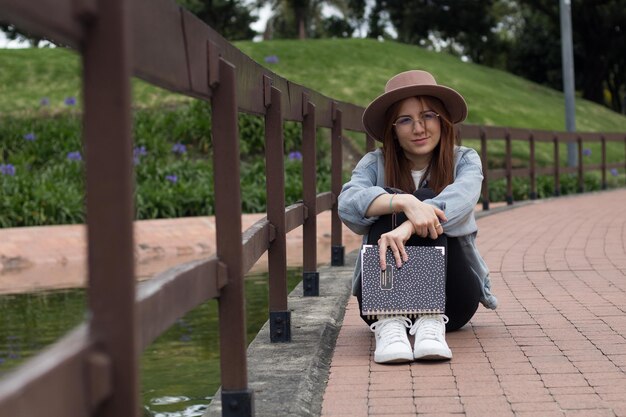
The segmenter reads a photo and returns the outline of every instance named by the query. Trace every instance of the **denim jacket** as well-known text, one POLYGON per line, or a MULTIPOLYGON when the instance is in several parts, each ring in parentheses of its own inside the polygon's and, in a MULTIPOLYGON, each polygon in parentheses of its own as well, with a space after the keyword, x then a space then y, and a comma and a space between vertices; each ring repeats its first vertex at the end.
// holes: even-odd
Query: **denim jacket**
MULTIPOLYGON (((483 177, 481 160, 475 150, 461 146, 455 146, 455 167, 453 183, 444 188, 435 198, 425 200, 424 203, 430 204, 443 210, 448 220, 444 224, 445 234, 451 237, 458 237, 476 279, 480 280, 482 292, 480 301, 486 308, 495 309, 498 303, 496 297, 492 294, 488 267, 478 251, 475 242, 477 227, 474 215, 474 209, 480 195, 483 177)), ((378 149, 365 155, 359 162, 353 171, 351 179, 343 187, 338 199, 338 208, 339 216, 349 229, 363 236, 363 242, 366 243, 370 226, 377 220, 378 216, 366 217, 365 213, 374 199, 385 193, 384 164, 382 150, 378 149)), ((357 258, 352 288, 353 294, 360 285, 360 257, 357 258)))

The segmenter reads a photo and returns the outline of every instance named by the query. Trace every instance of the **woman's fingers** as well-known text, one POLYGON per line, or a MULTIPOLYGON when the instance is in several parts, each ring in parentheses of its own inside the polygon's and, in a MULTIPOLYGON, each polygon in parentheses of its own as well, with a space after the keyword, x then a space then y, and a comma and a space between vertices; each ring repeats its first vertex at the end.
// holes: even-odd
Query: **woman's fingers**
POLYGON ((380 265, 382 270, 386 270, 386 253, 388 249, 391 249, 397 267, 400 268, 402 265, 403 261, 408 261, 408 256, 404 244, 400 238, 400 240, 396 240, 388 236, 383 235, 379 241, 379 249, 380 265))
POLYGON ((445 215, 444 211, 438 208, 434 207, 434 211, 439 220, 443 222, 447 222, 447 218, 445 215))

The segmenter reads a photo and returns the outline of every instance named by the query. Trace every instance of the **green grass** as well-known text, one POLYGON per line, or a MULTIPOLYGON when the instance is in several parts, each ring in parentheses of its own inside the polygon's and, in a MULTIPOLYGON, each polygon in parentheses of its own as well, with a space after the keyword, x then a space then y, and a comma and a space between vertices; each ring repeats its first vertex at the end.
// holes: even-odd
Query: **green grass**
MULTIPOLYGON (((412 69, 425 69, 435 74, 439 83, 448 85, 458 90, 467 100, 469 107, 468 123, 552 130, 564 130, 563 95, 559 92, 536 84, 502 71, 466 62, 448 54, 432 52, 418 47, 389 41, 381 42, 365 39, 351 39, 347 40, 325 39, 321 40, 280 40, 264 42, 237 42, 236 46, 251 57, 283 77, 337 99, 364 105, 380 94, 386 81, 397 72, 412 69), (264 64, 264 56, 277 55, 280 61, 275 64, 264 64)), ((63 100, 69 96, 80 97, 80 62, 77 54, 62 48, 44 49, 0 50, 0 113, 11 113, 38 109, 41 97, 49 97, 51 110, 64 108, 63 100)), ((626 117, 589 101, 577 99, 576 104, 577 127, 580 131, 626 132, 626 117)), ((150 107, 156 104, 175 103, 187 100, 184 96, 170 93, 135 79, 133 86, 133 104, 137 107, 150 107)))
MULTIPOLYGON (((41 48, 39 49, 0 49, 0 115, 5 114, 17 115, 32 114, 45 116, 65 111, 68 107, 64 102, 67 97, 73 97, 77 99, 77 106, 81 105, 81 65, 79 55, 73 51, 65 48, 41 48), (45 106, 39 105, 43 98, 48 99, 49 104, 45 106)), ((160 106, 187 101, 186 97, 155 87, 135 78, 132 82, 134 103, 134 107, 145 107, 160 106)))
MULTIPOLYGON (((470 63, 466 63, 451 55, 429 51, 418 47, 389 41, 383 42, 365 39, 329 40, 286 40, 256 43, 250 42, 240 42, 235 45, 254 59, 278 74, 295 82, 314 89, 331 97, 365 106, 370 101, 382 93, 385 82, 396 73, 411 69, 424 69, 434 74, 438 82, 455 88, 466 98, 469 108, 468 123, 552 130, 564 130, 563 93, 539 85, 502 71, 470 63), (277 55, 280 61, 275 64, 264 64, 264 56, 277 55)), ((576 106, 577 128, 581 131, 626 131, 626 117, 589 101, 577 99, 576 106)))

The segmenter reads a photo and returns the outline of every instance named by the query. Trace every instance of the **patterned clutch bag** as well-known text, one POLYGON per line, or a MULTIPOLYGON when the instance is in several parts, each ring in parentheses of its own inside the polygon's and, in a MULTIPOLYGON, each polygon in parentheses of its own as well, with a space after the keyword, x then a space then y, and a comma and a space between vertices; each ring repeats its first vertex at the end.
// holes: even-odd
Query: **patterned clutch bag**
POLYGON ((381 271, 380 266, 378 245, 363 245, 361 252, 362 280, 362 314, 373 318, 380 315, 400 315, 412 317, 423 313, 444 313, 445 307, 446 255, 444 246, 405 246, 409 260, 403 263, 401 268, 396 267, 392 252, 388 250, 386 255, 387 267, 385 271, 381 271))

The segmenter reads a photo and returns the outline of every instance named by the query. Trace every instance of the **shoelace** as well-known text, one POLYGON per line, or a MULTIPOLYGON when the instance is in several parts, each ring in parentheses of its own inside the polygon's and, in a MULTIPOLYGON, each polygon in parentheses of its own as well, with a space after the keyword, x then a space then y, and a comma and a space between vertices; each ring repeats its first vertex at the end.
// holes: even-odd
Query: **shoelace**
POLYGON ((403 341, 406 334, 406 328, 411 327, 411 321, 406 317, 392 317, 379 320, 371 325, 370 326, 371 331, 379 334, 381 340, 385 341, 389 344, 398 341, 403 341), (400 324, 397 326, 393 324, 400 324))
POLYGON ((421 315, 418 319, 411 327, 409 332, 412 336, 418 333, 417 337, 422 338, 438 339, 444 335, 445 331, 445 324, 449 321, 448 317, 442 314, 438 314, 434 315, 421 315))

